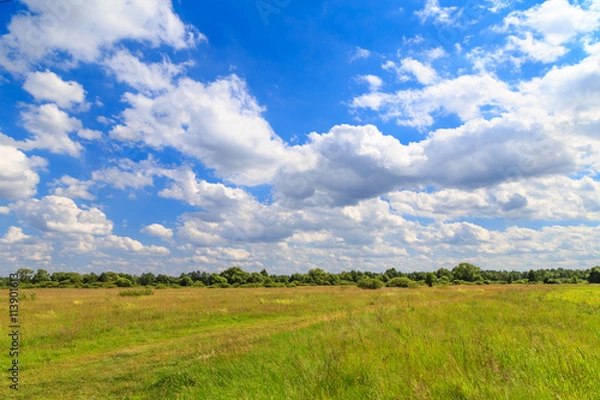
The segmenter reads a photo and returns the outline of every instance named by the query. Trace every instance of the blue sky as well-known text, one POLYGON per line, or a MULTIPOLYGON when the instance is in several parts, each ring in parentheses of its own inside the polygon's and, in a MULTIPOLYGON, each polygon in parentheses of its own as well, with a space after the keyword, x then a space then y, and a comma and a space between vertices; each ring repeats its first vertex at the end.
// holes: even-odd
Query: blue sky
POLYGON ((178 273, 194 270, 218 271, 236 265, 253 272, 292 273, 318 267, 335 272, 348 269, 426 271, 470 261, 486 269, 587 268, 599 264, 600 221, 600 1, 545 1, 311 1, 281 0, 200 2, 153 0, 125 2, 114 0, 67 0, 53 4, 40 0, 24 0, 0 4, 0 275, 22 267, 50 270, 178 273))

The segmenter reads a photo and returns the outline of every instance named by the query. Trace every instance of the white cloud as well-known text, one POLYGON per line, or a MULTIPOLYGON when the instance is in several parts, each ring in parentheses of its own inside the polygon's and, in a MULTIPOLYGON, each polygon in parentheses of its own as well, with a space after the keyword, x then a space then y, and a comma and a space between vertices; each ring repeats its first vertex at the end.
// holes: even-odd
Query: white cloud
POLYGON ((38 157, 29 158, 22 152, 13 147, 0 144, 0 180, 0 198, 11 200, 29 197, 35 195, 39 181, 39 176, 35 169, 46 166, 46 161, 38 157))
POLYGON ((370 57, 371 56, 371 52, 369 50, 358 47, 356 47, 350 58, 350 62, 352 62, 361 59, 366 59, 370 57))
POLYGON ((92 180, 96 182, 102 182, 118 189, 124 190, 128 188, 139 189, 153 185, 153 181, 154 176, 163 174, 163 169, 157 166, 151 156, 150 157, 146 160, 136 163, 128 159, 120 159, 117 167, 106 168, 92 172, 92 180))
POLYGON ((21 228, 13 226, 11 226, 8 230, 4 237, 0 239, 0 243, 7 244, 12 244, 17 243, 29 238, 30 236, 24 234, 21 228))
POLYGON ((168 146, 174 148, 187 155, 197 158, 209 168, 214 169, 218 175, 238 184, 259 184, 268 182, 286 158, 293 156, 261 115, 264 110, 248 92, 245 82, 233 74, 206 85, 187 78, 180 79, 175 88, 155 98, 127 93, 124 98, 132 107, 123 112, 122 116, 124 123, 113 128, 109 136, 122 141, 136 142, 140 141, 148 146, 159 149, 168 146))
POLYGON ((30 133, 34 134, 34 139, 29 139, 23 142, 16 142, 19 148, 26 150, 37 149, 47 149, 54 153, 63 154, 67 154, 74 157, 79 157, 84 146, 74 141, 69 137, 69 133, 77 131, 83 126, 80 121, 61 110, 54 104, 44 104, 40 106, 32 106, 26 111, 22 111, 21 116, 25 127, 30 133))
POLYGON ((377 76, 373 75, 362 75, 364 76, 360 76, 356 79, 360 82, 364 82, 368 84, 370 92, 371 91, 378 91, 381 87, 383 83, 382 79, 377 76))
POLYGON ((160 91, 172 88, 172 81, 175 76, 179 75, 183 72, 186 65, 176 65, 165 59, 160 63, 145 64, 127 50, 121 50, 105 61, 104 63, 120 82, 124 82, 136 89, 144 92, 149 91, 160 91))
POLYGON ((419 192, 405 190, 388 194, 392 205, 400 214, 431 218, 442 221, 453 220, 468 217, 501 218, 512 220, 570 221, 577 220, 595 221, 600 219, 600 183, 589 177, 578 179, 571 179, 565 176, 549 176, 551 177, 525 179, 513 182, 505 182, 495 186, 466 191, 457 189, 443 189, 432 192, 419 192))
POLYGON ((88 210, 83 210, 78 207, 72 199, 66 197, 54 196, 46 196, 40 200, 36 199, 32 199, 25 201, 21 200, 11 205, 11 209, 21 218, 27 221, 29 225, 43 232, 67 234, 71 233, 75 234, 106 235, 111 232, 113 226, 112 222, 108 220, 103 212, 96 208, 91 208, 88 210))
POLYGON ((434 20, 434 23, 438 24, 449 25, 455 23, 457 7, 443 7, 439 5, 439 0, 426 0, 425 4, 423 9, 414 13, 417 15, 422 23, 424 23, 430 19, 434 20))
POLYGON ((140 230, 140 232, 148 235, 157 237, 161 238, 165 240, 170 238, 174 235, 172 229, 167 228, 160 224, 155 223, 145 227, 140 230))
POLYGON ((49 2, 42 0, 27 0, 28 10, 14 16, 8 26, 8 33, 0 37, 0 65, 12 72, 24 73, 33 65, 46 58, 50 58, 59 52, 68 54, 74 62, 81 61, 89 62, 98 60, 103 50, 109 48, 122 41, 129 40, 147 43, 154 47, 165 44, 177 49, 189 47, 206 38, 194 28, 184 24, 174 12, 171 0, 138 0, 126 2, 119 0, 101 0, 49 2))
POLYGON ((382 65, 382 68, 388 71, 392 71, 396 73, 400 81, 406 81, 411 79, 409 75, 414 76, 418 82, 425 85, 429 85, 433 83, 437 80, 437 73, 432 67, 412 58, 406 58, 401 60, 401 65, 399 66, 395 63, 391 61, 388 61, 382 65))
POLYGON ((552 63, 568 52, 566 45, 580 35, 588 34, 600 28, 600 11, 588 2, 585 8, 578 4, 571 4, 566 0, 549 0, 523 11, 516 11, 511 13, 505 18, 501 27, 495 27, 496 31, 512 34, 507 39, 507 44, 500 54, 509 53, 520 53, 529 59, 546 63, 552 63))
POLYGON ((7 215, 11 212, 9 207, 4 206, 0 206, 0 215, 7 215))
POLYGON ((88 140, 98 140, 102 138, 103 134, 101 131, 86 129, 80 129, 77 131, 77 135, 81 138, 88 140))
POLYGON ((74 81, 65 82, 59 76, 54 73, 49 71, 43 72, 35 72, 29 74, 22 88, 32 95, 37 101, 48 101, 53 102, 63 108, 70 108, 75 104, 80 104, 84 102, 85 98, 85 92, 81 84, 74 81))
POLYGON ((60 178, 55 180, 49 185, 54 187, 53 194, 56 196, 67 197, 73 199, 78 198, 91 201, 96 199, 96 196, 89 192, 91 187, 92 189, 94 182, 90 180, 86 181, 82 181, 67 175, 65 175, 60 178))

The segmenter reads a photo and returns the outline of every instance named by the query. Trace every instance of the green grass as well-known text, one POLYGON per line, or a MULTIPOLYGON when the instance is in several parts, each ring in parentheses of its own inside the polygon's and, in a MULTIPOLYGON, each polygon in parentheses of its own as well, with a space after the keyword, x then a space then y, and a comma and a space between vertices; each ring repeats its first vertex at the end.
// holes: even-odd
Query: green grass
MULTIPOLYGON (((600 287, 591 285, 535 286, 509 286, 363 290, 353 287, 258 288, 241 290, 192 288, 159 290, 152 296, 119 296, 118 289, 58 289, 36 290, 37 295, 21 302, 22 334, 20 365, 21 389, 16 397, 4 383, 0 390, 0 398, 47 399, 542 399, 597 399, 600 365, 600 287)), ((8 336, 2 335, 0 346, 8 350, 8 336)), ((3 318, 1 327, 8 333, 8 318, 3 318)), ((8 366, 8 351, 2 351, 4 364, 8 366)))

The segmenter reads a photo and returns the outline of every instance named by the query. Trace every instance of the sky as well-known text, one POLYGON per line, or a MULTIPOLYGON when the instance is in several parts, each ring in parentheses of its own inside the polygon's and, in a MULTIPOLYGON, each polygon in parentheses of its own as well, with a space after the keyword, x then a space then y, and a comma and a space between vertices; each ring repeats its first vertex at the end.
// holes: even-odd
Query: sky
POLYGON ((600 261, 600 1, 521 1, 263 0, 177 1, 157 0, 15 0, 0 4, 0 275, 5 276, 19 268, 88 272, 166 273, 174 275, 195 270, 217 272, 235 265, 249 271, 288 274, 310 270, 430 271, 468 261, 486 269, 590 268, 600 261))

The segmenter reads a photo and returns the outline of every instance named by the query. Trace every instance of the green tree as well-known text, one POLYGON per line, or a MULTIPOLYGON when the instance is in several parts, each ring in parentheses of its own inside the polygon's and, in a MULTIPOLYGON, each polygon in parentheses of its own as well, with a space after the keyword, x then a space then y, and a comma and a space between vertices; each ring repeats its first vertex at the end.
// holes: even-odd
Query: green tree
POLYGON ((34 274, 34 271, 30 269, 26 268, 22 268, 15 271, 18 276, 19 281, 22 283, 30 283, 34 274))
POLYGON ((85 284, 90 284, 94 283, 99 280, 97 279, 99 278, 94 272, 88 274, 84 274, 82 278, 82 282, 85 284))
POLYGON ((193 285, 193 281, 189 276, 185 275, 179 279, 179 285, 181 286, 188 287, 193 285))
POLYGON ((600 283, 600 266, 595 266, 597 267, 592 268, 587 278, 589 283, 600 283))
POLYGON ((32 278, 32 283, 37 283, 46 282, 51 280, 50 275, 47 270, 42 269, 38 269, 36 273, 32 278))
POLYGON ((481 274, 481 269, 472 264, 468 263, 461 263, 452 269, 452 274, 455 280, 460 280, 468 282, 472 282, 478 279, 477 277, 481 274))
POLYGON ((452 280, 452 275, 451 271, 445 268, 440 268, 436 271, 436 275, 438 278, 442 278, 443 276, 447 276, 449 281, 452 280))
POLYGON ((243 271, 241 268, 234 266, 222 272, 220 275, 226 279, 229 284, 234 285, 241 285, 246 283, 251 275, 247 272, 243 271))
POLYGON ((430 287, 434 286, 437 282, 438 279, 436 274, 430 272, 428 273, 427 274, 425 280, 426 284, 430 287))
POLYGON ((208 283, 210 286, 217 285, 221 285, 226 284, 228 283, 227 279, 218 274, 214 273, 210 274, 208 279, 208 283))
POLYGON ((154 274, 150 272, 146 273, 142 273, 138 279, 138 283, 143 286, 151 286, 155 284, 156 280, 156 278, 154 274))

